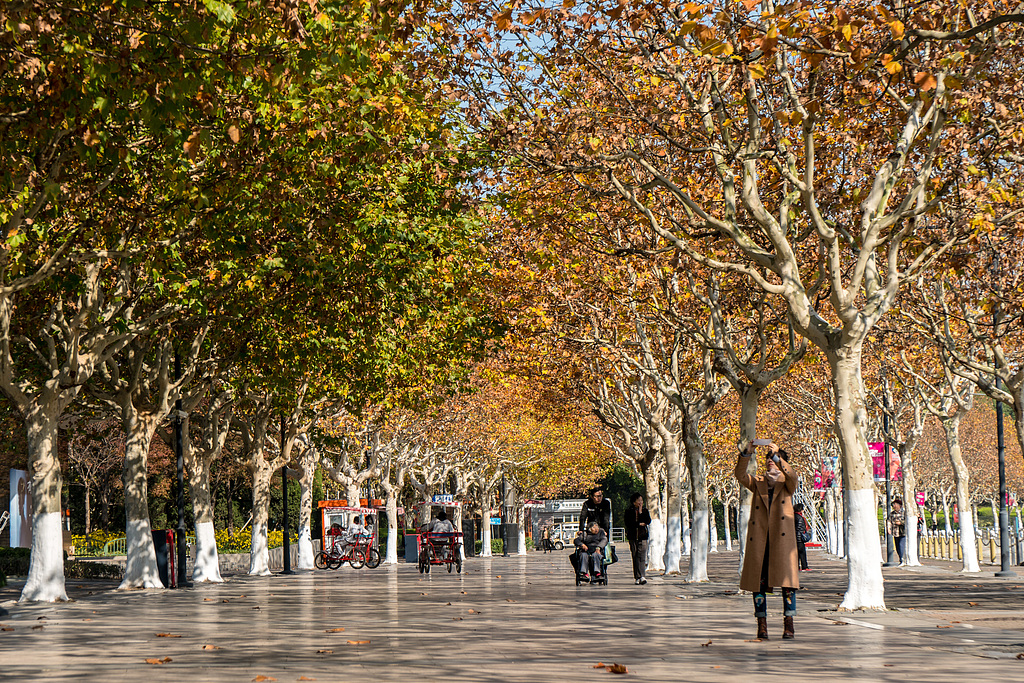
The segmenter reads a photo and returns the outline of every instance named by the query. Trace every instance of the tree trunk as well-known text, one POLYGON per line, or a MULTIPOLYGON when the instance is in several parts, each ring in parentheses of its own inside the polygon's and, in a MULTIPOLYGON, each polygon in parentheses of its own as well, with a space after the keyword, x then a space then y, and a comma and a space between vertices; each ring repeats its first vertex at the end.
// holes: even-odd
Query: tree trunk
POLYGON ((715 553, 719 552, 718 549, 717 516, 713 504, 713 500, 711 500, 708 505, 709 515, 709 532, 710 536, 708 545, 709 553, 715 553))
POLYGON ((904 508, 906 512, 906 546, 904 559, 907 566, 921 566, 918 551, 918 526, 919 510, 916 500, 916 479, 913 468, 913 461, 912 454, 901 448, 901 468, 903 475, 903 492, 904 508))
POLYGON ((699 420, 702 413, 690 418, 684 418, 684 428, 683 433, 690 487, 690 502, 692 506, 692 519, 689 567, 687 581, 691 583, 708 581, 707 564, 709 549, 710 514, 707 484, 707 466, 703 443, 699 431, 699 420))
POLYGON ((252 468, 252 474, 253 482, 252 487, 253 499, 250 562, 249 575, 269 576, 271 572, 269 566, 268 526, 271 480, 274 470, 265 461, 262 453, 262 449, 258 449, 258 458, 252 468))
POLYGON ((297 570, 311 570, 315 569, 314 560, 314 553, 311 534, 313 507, 313 490, 316 467, 316 453, 312 447, 306 447, 298 459, 301 468, 299 481, 300 485, 300 499, 297 543, 298 547, 298 553, 297 570))
POLYGON ((482 545, 480 555, 482 557, 492 557, 491 542, 490 505, 489 492, 481 485, 480 496, 481 518, 481 531, 482 545))
MULTIPOLYGON (((746 443, 752 441, 756 436, 756 421, 759 399, 762 389, 747 386, 740 393, 741 403, 740 426, 740 443, 746 443)), ((737 526, 737 536, 739 551, 737 573, 742 573, 747 533, 753 496, 753 492, 740 486, 737 526)), ((747 473, 752 476, 756 474, 756 458, 748 458, 747 473)))
POLYGON ((959 439, 959 431, 960 415, 957 416, 940 420, 945 433, 947 448, 953 472, 956 490, 956 504, 959 517, 960 541, 962 552, 962 572, 980 572, 975 539, 975 529, 969 494, 969 472, 963 459, 959 439))
POLYGON ((666 543, 666 529, 664 521, 664 510, 661 502, 660 477, 654 467, 649 467, 642 472, 647 503, 652 521, 649 528, 648 555, 648 570, 653 573, 658 572, 664 572, 664 562, 666 543))
POLYGON ((385 487, 386 497, 385 502, 385 506, 388 528, 388 532, 386 549, 384 561, 387 564, 398 564, 398 536, 399 534, 397 496, 396 489, 391 487, 385 487))
POLYGON ((732 542, 732 535, 730 514, 731 512, 731 505, 729 499, 725 498, 723 501, 723 522, 725 541, 725 547, 726 551, 730 551, 733 549, 732 542))
MULTIPOLYGON (((523 556, 527 555, 525 522, 526 516, 525 497, 522 497, 516 506, 516 513, 518 533, 518 555, 523 556)), ((609 543, 611 543, 611 538, 609 537, 609 543)), ((521 497, 517 495, 517 500, 521 497)))
POLYGON ((61 519, 61 496, 62 484, 60 464, 57 455, 59 405, 57 400, 45 400, 41 397, 24 412, 29 458, 29 475, 32 491, 32 540, 29 571, 19 602, 36 601, 52 602, 67 601, 64 572, 61 519))
POLYGON ((195 520, 196 534, 195 539, 196 543, 195 560, 192 578, 193 582, 224 582, 219 570, 219 560, 214 521, 214 510, 210 490, 210 460, 197 455, 192 446, 189 434, 191 421, 186 418, 182 426, 183 442, 182 446, 188 473, 195 520))
POLYGON ((127 560, 124 577, 118 589, 145 588, 164 588, 159 575, 148 506, 148 454, 157 423, 156 415, 135 410, 129 396, 122 407, 125 438, 124 470, 122 475, 125 503, 127 560))
POLYGON ((681 498, 681 465, 678 445, 675 438, 663 426, 663 441, 662 450, 666 465, 666 543, 664 557, 665 575, 676 575, 680 573, 682 533, 681 498))
POLYGON ((829 353, 836 403, 835 410, 836 430, 843 462, 842 472, 846 497, 845 511, 848 578, 847 591, 839 609, 851 610, 864 609, 884 609, 884 590, 881 568, 882 558, 871 466, 864 430, 867 420, 863 396, 863 384, 861 374, 861 347, 857 345, 851 349, 844 349, 846 356, 829 353))

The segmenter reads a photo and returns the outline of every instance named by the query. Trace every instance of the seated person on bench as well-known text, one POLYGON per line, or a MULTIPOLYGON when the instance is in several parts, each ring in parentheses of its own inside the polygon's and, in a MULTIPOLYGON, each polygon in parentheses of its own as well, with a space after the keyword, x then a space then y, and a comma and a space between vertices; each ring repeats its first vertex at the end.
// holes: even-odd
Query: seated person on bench
POLYGON ((586 532, 577 536, 573 543, 578 548, 579 565, 578 572, 581 580, 589 580, 588 572, 591 572, 594 578, 600 577, 603 569, 603 550, 608 542, 608 536, 596 520, 590 522, 586 532))

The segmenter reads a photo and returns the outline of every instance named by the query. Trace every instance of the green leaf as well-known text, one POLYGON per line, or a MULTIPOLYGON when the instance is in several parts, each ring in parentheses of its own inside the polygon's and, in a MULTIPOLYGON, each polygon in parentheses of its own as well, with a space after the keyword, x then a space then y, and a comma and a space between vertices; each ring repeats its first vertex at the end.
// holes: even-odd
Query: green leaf
POLYGON ((235 18, 235 11, 231 6, 224 2, 217 0, 203 0, 204 6, 222 22, 228 24, 234 23, 235 18))

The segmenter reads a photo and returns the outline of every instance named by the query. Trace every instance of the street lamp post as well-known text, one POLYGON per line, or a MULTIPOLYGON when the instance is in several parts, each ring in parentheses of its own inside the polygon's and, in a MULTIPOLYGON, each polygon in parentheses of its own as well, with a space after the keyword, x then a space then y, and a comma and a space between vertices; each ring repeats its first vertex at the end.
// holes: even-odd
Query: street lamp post
MULTIPOLYGON (((288 500, 288 494, 287 463, 282 464, 282 496, 283 518, 283 570, 280 574, 289 575, 296 573, 291 569, 290 554, 289 529, 288 500)), ((284 452, 285 442, 285 418, 282 412, 280 427, 281 427, 280 438, 280 442, 282 453, 284 452)))
MULTIPOLYGON (((186 546, 185 503, 184 490, 183 421, 184 412, 180 392, 175 404, 175 450, 176 460, 177 510, 176 544, 177 558, 177 586, 182 587, 188 587, 192 585, 187 579, 186 562, 187 553, 186 546)), ((180 355, 176 350, 174 360, 176 381, 180 380, 181 374, 181 364, 180 355)))
POLYGON ((507 486, 504 471, 502 471, 501 502, 501 531, 503 551, 503 557, 508 557, 507 525, 507 486))
POLYGON ((889 451, 889 418, 888 411, 883 406, 883 454, 885 466, 886 492, 886 507, 883 517, 883 524, 885 529, 886 551, 886 562, 881 566, 886 567, 898 566, 898 562, 894 562, 894 541, 888 520, 891 509, 892 502, 891 491, 891 477, 889 451))

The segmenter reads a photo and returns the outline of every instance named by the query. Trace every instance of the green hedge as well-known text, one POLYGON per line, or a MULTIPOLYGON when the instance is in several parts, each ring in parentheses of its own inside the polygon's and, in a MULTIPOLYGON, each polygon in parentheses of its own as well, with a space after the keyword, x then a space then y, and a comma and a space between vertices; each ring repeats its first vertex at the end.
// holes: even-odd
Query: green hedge
POLYGON ((4 548, 0 547, 0 576, 24 576, 28 574, 30 558, 30 548, 4 548))

